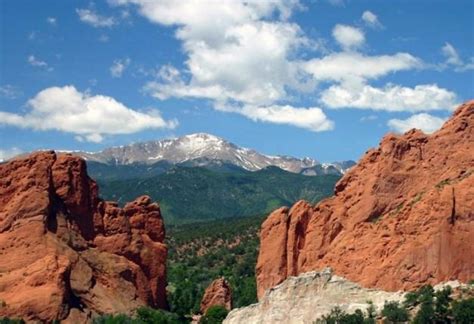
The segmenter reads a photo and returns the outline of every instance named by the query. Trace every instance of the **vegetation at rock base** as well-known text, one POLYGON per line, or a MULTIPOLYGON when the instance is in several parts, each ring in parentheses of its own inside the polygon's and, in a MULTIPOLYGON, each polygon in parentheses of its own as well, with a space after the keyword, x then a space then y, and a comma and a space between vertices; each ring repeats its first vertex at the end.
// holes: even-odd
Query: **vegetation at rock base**
POLYGON ((206 314, 200 319, 199 323, 202 324, 221 324, 222 322, 226 317, 228 313, 227 309, 221 306, 211 306, 206 312, 206 314))
POLYGON ((199 312, 200 302, 206 287, 215 279, 223 276, 227 279, 231 287, 234 307, 242 307, 257 302, 256 291, 255 269, 258 250, 258 231, 265 216, 251 217, 216 221, 204 223, 175 226, 170 226, 167 233, 169 250, 168 261, 168 300, 171 311, 183 316, 199 312))
POLYGON ((408 321, 409 317, 408 311, 407 311, 405 307, 401 306, 398 302, 392 301, 394 302, 387 302, 385 303, 381 313, 384 318, 385 318, 387 322, 392 323, 402 323, 408 321))
POLYGON ((136 315, 131 317, 123 314, 113 315, 105 315, 94 319, 93 322, 95 324, 178 324, 182 322, 177 315, 162 310, 158 310, 145 307, 137 309, 136 315))
POLYGON ((316 320, 315 324, 375 324, 375 319, 371 317, 370 312, 366 317, 362 311, 358 309, 352 314, 348 314, 338 307, 334 307, 329 314, 324 316, 320 319, 316 320))
POLYGON ((447 286, 442 289, 435 291, 432 286, 426 285, 416 291, 407 293, 402 304, 396 301, 386 302, 381 312, 377 316, 371 303, 365 313, 358 309, 353 314, 348 314, 338 307, 333 308, 329 314, 322 317, 314 322, 318 324, 358 324, 375 323, 376 320, 383 319, 383 323, 403 323, 424 324, 438 323, 469 324, 474 323, 474 292, 471 286, 454 294, 452 288, 447 286), (456 294, 456 298, 452 297, 456 294))
POLYGON ((0 316, 0 324, 24 324, 25 322, 23 320, 19 319, 12 319, 4 317, 2 319, 0 316))
POLYGON ((252 172, 240 169, 223 172, 197 167, 174 167, 158 175, 153 174, 146 178, 140 177, 117 179, 103 173, 91 174, 99 183, 101 196, 107 200, 113 200, 121 203, 132 200, 141 195, 148 195, 155 201, 159 201, 166 225, 188 223, 235 217, 244 217, 252 215, 265 214, 283 205, 289 206, 301 199, 314 203, 332 194, 335 183, 339 180, 340 176, 336 175, 306 176, 285 171, 276 167, 269 167, 260 171, 252 172))

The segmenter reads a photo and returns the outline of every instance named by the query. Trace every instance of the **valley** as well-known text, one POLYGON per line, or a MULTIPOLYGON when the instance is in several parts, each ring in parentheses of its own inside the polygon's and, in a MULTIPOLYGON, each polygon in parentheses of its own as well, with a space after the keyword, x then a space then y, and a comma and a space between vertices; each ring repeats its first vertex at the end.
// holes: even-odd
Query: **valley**
POLYGON ((332 194, 335 183, 340 179, 340 175, 336 174, 332 175, 308 176, 288 172, 276 167, 270 167, 257 171, 248 171, 238 168, 221 170, 211 170, 200 167, 173 167, 157 175, 153 175, 153 170, 149 176, 144 171, 140 177, 124 176, 124 180, 117 180, 119 173, 123 174, 122 167, 108 166, 109 169, 116 169, 117 177, 103 171, 103 165, 99 172, 96 165, 89 164, 90 173, 99 183, 102 197, 108 200, 113 200, 121 204, 139 195, 147 195, 159 202, 167 224, 187 223, 234 217, 242 217, 265 214, 282 205, 288 206, 301 199, 314 203, 332 194))

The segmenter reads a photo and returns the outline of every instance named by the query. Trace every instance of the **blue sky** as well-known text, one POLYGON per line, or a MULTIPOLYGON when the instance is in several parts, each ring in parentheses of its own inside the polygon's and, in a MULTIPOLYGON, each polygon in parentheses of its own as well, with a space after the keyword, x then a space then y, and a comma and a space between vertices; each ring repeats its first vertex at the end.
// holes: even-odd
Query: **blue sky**
POLYGON ((0 2, 0 159, 22 152, 45 148, 95 151, 107 147, 198 132, 205 132, 223 137, 239 145, 254 148, 264 153, 312 157, 322 161, 357 159, 369 148, 377 145, 383 135, 389 131, 402 132, 415 126, 431 133, 449 116, 456 105, 473 97, 474 79, 474 1, 407 1, 322 0, 316 1, 278 0, 241 2, 237 0, 164 1, 128 0, 90 1, 29 1, 5 0, 0 2))

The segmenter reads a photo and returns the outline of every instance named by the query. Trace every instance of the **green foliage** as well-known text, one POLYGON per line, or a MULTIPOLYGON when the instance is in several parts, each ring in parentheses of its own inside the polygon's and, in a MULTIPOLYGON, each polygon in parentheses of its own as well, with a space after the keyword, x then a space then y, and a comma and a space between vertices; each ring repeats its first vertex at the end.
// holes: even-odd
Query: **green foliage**
POLYGON ((409 204, 410 207, 414 206, 417 202, 419 202, 424 195, 426 193, 423 191, 415 195, 415 196, 411 202, 409 204))
POLYGON ((227 309, 221 306, 217 305, 216 306, 212 306, 207 310, 205 315, 201 318, 199 323, 202 324, 221 324, 226 317, 228 313, 227 309))
POLYGON ((375 324, 375 319, 371 318, 369 313, 367 319, 364 315, 362 311, 358 309, 352 314, 348 314, 346 313, 338 307, 334 307, 328 315, 322 316, 322 318, 315 321, 315 323, 320 324, 375 324))
POLYGON ((257 302, 256 292, 255 269, 259 242, 257 234, 264 217, 258 216, 184 225, 169 226, 167 233, 169 250, 168 259, 168 300, 171 311, 183 316, 199 311, 200 301, 206 287, 216 278, 224 276, 228 281, 232 290, 234 307, 242 307, 257 302))
POLYGON ((435 299, 434 308, 435 314, 435 318, 437 322, 448 323, 451 315, 450 302, 451 304, 452 299, 450 296, 452 292, 451 286, 447 286, 447 287, 441 290, 437 291, 434 295, 435 299))
POLYGON ((93 324, 176 324, 185 323, 175 314, 170 313, 162 310, 154 309, 146 307, 141 308, 137 309, 137 313, 134 317, 130 317, 126 315, 122 314, 112 315, 104 315, 93 320, 93 324))
POLYGON ((451 180, 449 179, 445 179, 441 181, 434 186, 439 190, 440 190, 445 186, 450 184, 451 182, 451 180))
POLYGON ((175 166, 162 173, 157 174, 152 172, 146 177, 133 173, 122 177, 109 175, 102 171, 90 174, 98 180, 101 190, 101 196, 108 200, 115 200, 119 202, 131 201, 138 196, 145 194, 160 202, 166 224, 179 224, 200 221, 263 214, 268 213, 276 207, 284 205, 290 205, 299 200, 304 199, 312 203, 332 195, 334 186, 340 177, 336 175, 306 176, 292 173, 273 167, 254 172, 238 169, 222 172, 196 167, 187 167, 175 166))
POLYGON ((104 315, 94 319, 93 322, 95 324, 133 324, 137 323, 135 320, 123 314, 118 314, 116 315, 104 315))
POLYGON ((397 302, 395 301, 391 301, 393 302, 385 302, 384 306, 381 313, 384 318, 390 323, 399 323, 408 321, 409 317, 408 311, 407 311, 405 307, 401 305, 397 302))
POLYGON ((21 319, 12 319, 5 317, 0 317, 0 324, 24 324, 25 322, 21 319))
POLYGON ((178 315, 160 310, 157 310, 145 307, 137 309, 137 319, 143 323, 147 323, 168 324, 174 324, 181 323, 179 319, 178 315))
POLYGON ((454 321, 457 324, 470 324, 474 323, 474 298, 470 298, 459 301, 454 301, 452 304, 452 310, 454 321))

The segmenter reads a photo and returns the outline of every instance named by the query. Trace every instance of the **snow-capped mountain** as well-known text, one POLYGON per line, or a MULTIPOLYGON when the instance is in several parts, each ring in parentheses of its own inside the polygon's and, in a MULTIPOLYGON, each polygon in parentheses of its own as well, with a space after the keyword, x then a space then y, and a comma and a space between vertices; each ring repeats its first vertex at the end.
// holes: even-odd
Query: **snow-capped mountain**
POLYGON ((88 160, 107 164, 122 165, 126 165, 135 163, 146 164, 152 164, 161 161, 165 161, 174 164, 182 164, 190 166, 203 166, 225 164, 234 165, 250 171, 254 171, 262 169, 269 166, 275 166, 287 171, 295 173, 300 173, 307 169, 322 165, 317 161, 310 158, 303 158, 301 159, 289 156, 271 156, 262 154, 254 150, 240 147, 221 138, 205 133, 197 133, 177 138, 131 144, 131 145, 109 148, 96 153, 84 152, 74 152, 88 160))

